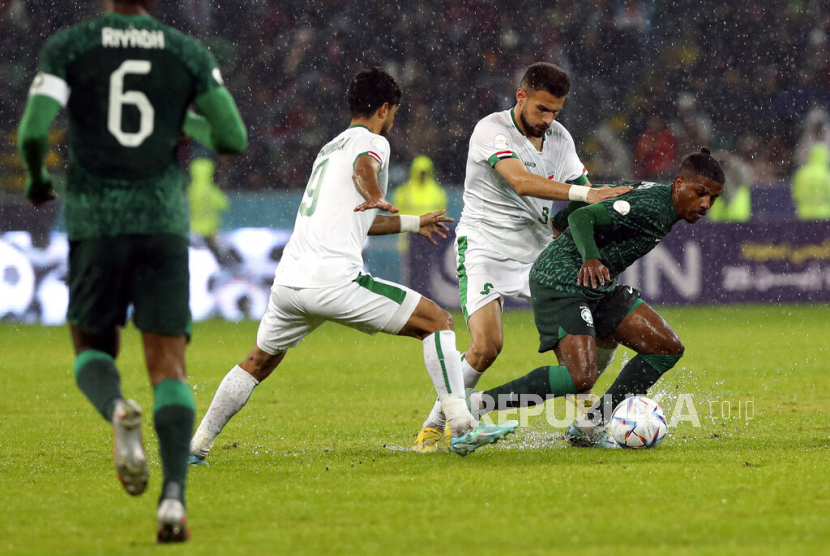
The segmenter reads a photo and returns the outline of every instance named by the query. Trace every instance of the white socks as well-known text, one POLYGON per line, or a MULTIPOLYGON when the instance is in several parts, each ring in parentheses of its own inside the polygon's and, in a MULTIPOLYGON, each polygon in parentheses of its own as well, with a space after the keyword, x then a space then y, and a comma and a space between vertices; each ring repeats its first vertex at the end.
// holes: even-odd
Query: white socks
POLYGON ((476 370, 468 363, 466 359, 462 359, 462 372, 464 380, 465 388, 475 388, 479 381, 483 373, 476 370))
MULTIPOLYGON (((430 427, 443 429, 445 422, 445 416, 440 399, 435 403, 429 415, 423 424, 422 428, 430 427)), ((461 366, 462 376, 464 381, 465 393, 467 388, 474 388, 478 383, 483 373, 479 373, 468 363, 466 359, 461 359, 461 366)))
POLYGON ((201 458, 205 458, 213 445, 216 438, 230 419, 246 404, 253 390, 259 382, 250 374, 237 365, 223 379, 216 393, 206 414, 202 420, 190 444, 190 453, 201 458))
POLYGON ((461 368, 461 358, 455 344, 455 333, 450 330, 442 330, 427 337, 423 340, 425 365, 439 397, 440 403, 449 422, 454 436, 469 426, 472 420, 470 412, 466 407, 464 381, 461 368))

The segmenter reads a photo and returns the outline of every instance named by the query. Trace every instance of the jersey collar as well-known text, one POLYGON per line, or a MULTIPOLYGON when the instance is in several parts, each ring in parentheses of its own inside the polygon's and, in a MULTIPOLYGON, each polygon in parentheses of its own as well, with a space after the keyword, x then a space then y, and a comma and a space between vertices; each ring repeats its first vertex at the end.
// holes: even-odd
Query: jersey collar
POLYGON ((509 111, 513 123, 516 128, 522 136, 525 136, 525 134, 522 130, 517 121, 515 117, 514 110, 512 107, 509 111))
POLYGON ((361 124, 354 124, 356 125, 351 125, 346 129, 359 128, 363 128, 367 130, 369 130, 370 129, 366 126, 361 124))

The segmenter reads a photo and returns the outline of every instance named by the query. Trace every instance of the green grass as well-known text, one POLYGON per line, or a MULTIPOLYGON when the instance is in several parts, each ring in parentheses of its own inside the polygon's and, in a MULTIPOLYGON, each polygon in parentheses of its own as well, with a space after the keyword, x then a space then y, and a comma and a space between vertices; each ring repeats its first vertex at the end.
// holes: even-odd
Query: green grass
MULTIPOLYGON (((160 471, 152 426, 144 434, 153 458, 151 486, 147 495, 133 500, 121 491, 110 465, 111 433, 74 385, 69 337, 66 329, 0 324, 0 554, 141 554, 163 550, 167 554, 382 554, 413 553, 536 554, 579 551, 603 555, 635 550, 677 554, 823 553, 830 542, 830 484, 828 480, 830 309, 819 305, 662 309, 687 346, 686 357, 656 387, 670 415, 680 392, 692 395, 702 427, 680 422, 657 450, 607 451, 566 448, 561 428, 551 428, 540 414, 509 441, 462 458, 449 454, 418 455, 388 448, 409 446, 433 399, 419 341, 381 336, 372 337, 327 324, 296 348, 273 376, 257 388, 248 405, 225 429, 211 455, 211 466, 190 471, 188 506, 193 543, 161 549, 153 546, 155 510, 160 471), (738 403, 754 402, 753 418, 736 417, 738 403), (732 418, 726 418, 723 402, 732 404, 732 418)), ((255 340, 256 323, 211 323, 198 324, 187 358, 201 419, 223 375, 245 355, 255 340)), ((552 361, 536 352, 536 333, 529 312, 505 314, 505 351, 481 383, 485 388, 552 361)), ((126 332, 119 362, 126 392, 149 410, 153 402, 135 329, 126 332)), ((613 379, 623 359, 620 355, 597 387, 600 392, 613 379)), ((468 343, 467 331, 459 331, 459 347, 468 343)))

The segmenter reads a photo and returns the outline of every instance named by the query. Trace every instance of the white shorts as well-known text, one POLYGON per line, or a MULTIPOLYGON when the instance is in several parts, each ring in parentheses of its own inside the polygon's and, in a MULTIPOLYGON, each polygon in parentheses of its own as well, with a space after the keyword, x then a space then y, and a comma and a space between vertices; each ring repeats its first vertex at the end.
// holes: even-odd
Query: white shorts
POLYGON ((378 332, 397 334, 407 322, 417 306, 422 296, 418 293, 401 285, 375 278, 367 274, 360 274, 354 281, 328 288, 296 288, 273 285, 267 310, 260 323, 257 334, 257 347, 273 356, 299 344, 303 338, 326 321, 336 322, 372 335, 378 332))
POLYGON ((475 239, 461 235, 456 241, 457 270, 462 311, 466 322, 480 308, 497 299, 503 308, 504 298, 519 298, 530 300, 529 274, 533 263, 524 263, 503 257, 475 239))

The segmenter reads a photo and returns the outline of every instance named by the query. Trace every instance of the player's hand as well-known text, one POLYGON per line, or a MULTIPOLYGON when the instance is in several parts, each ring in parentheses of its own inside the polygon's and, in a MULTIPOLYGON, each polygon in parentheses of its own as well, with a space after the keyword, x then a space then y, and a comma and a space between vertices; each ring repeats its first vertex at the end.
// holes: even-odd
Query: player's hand
POLYGON ((392 213, 396 213, 400 211, 383 197, 380 197, 375 199, 370 199, 355 208, 353 212, 360 212, 373 209, 377 209, 392 213))
POLYGON ((453 218, 443 216, 447 210, 442 210, 434 212, 428 213, 420 216, 420 228, 417 234, 425 238, 434 245, 437 245, 437 241, 433 238, 433 234, 443 239, 447 237, 445 232, 449 232, 449 228, 444 224, 448 222, 454 222, 453 218))
POLYGON ((52 180, 48 173, 44 170, 39 178, 35 179, 28 177, 25 187, 25 194, 28 201, 35 207, 39 206, 57 198, 52 187, 52 180))
POLYGON ((581 286, 588 287, 592 289, 597 289, 598 285, 605 285, 607 282, 611 282, 610 272, 602 263, 599 259, 590 259, 585 261, 580 269, 577 280, 577 284, 581 286))
POLYGON ((588 193, 586 200, 587 204, 592 204, 600 202, 604 200, 620 196, 632 190, 634 188, 627 186, 620 186, 614 187, 605 186, 597 188, 593 188, 588 193))

